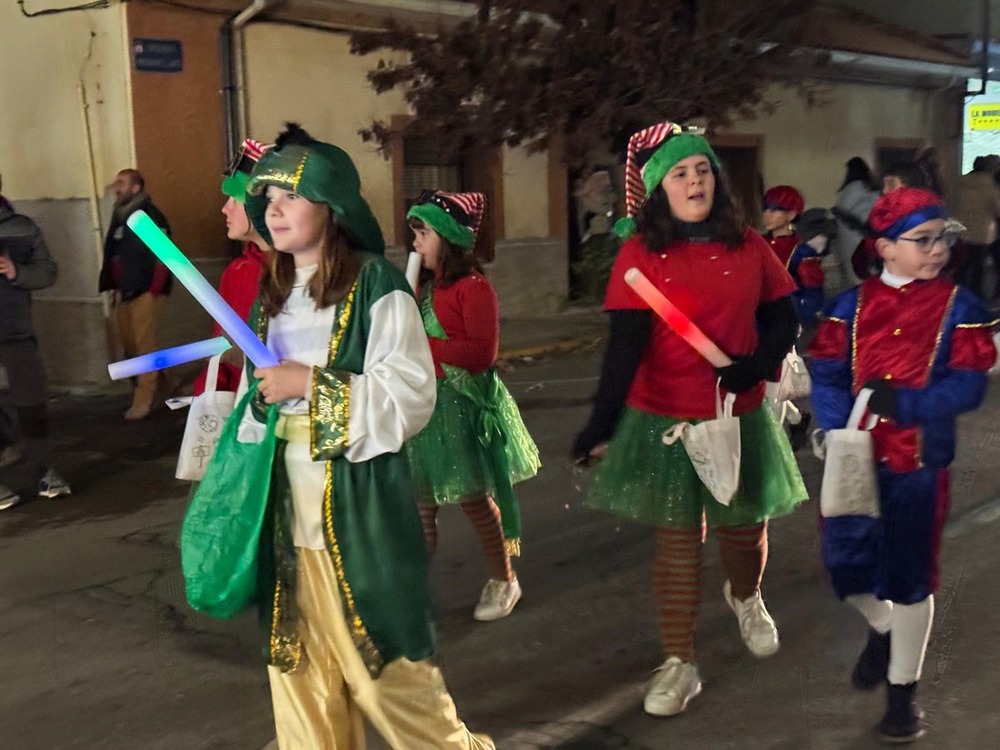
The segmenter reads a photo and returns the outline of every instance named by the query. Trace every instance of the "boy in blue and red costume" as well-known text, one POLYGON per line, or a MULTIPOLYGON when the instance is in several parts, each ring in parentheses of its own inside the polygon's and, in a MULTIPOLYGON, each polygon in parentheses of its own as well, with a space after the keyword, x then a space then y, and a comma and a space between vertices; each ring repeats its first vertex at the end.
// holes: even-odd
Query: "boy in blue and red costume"
POLYGON ((805 204, 802 194, 790 185, 779 185, 771 188, 764 193, 762 217, 765 229, 764 237, 768 242, 782 264, 787 266, 791 255, 800 241, 793 226, 802 213, 805 204))
POLYGON ((937 195, 923 189, 903 188, 881 196, 868 218, 885 270, 834 299, 812 345, 813 411, 822 430, 844 428, 857 393, 866 386, 874 391, 868 408, 880 417, 872 432, 877 469, 880 517, 842 516, 823 520, 823 556, 837 594, 861 611, 872 629, 851 678, 856 688, 873 689, 887 678, 887 712, 876 728, 884 741, 896 744, 917 740, 924 732, 914 699, 933 617, 933 595, 938 583, 938 561, 942 529, 948 510, 949 465, 955 454, 955 417, 980 405, 986 389, 986 372, 997 356, 991 338, 992 317, 973 294, 938 276, 947 262, 954 237, 946 232, 946 212, 937 195))

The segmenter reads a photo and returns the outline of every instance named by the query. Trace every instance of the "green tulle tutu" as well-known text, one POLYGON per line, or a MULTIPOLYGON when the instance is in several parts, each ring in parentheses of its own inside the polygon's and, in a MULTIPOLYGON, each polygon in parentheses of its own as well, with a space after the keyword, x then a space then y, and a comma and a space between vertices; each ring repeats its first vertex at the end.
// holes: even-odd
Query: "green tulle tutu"
POLYGON ((418 501, 427 504, 442 504, 457 503, 487 495, 495 498, 505 481, 512 485, 535 475, 540 465, 538 450, 523 422, 514 400, 493 370, 470 378, 488 381, 482 386, 490 407, 483 409, 457 390, 448 379, 439 378, 437 382, 437 405, 428 426, 407 443, 413 487, 418 501), (502 446, 510 476, 497 477, 497 462, 490 452, 502 446), (500 445, 493 447, 493 441, 501 441, 500 445))
POLYGON ((667 446, 662 441, 663 432, 681 421, 698 422, 657 415, 627 407, 608 446, 606 456, 596 465, 586 501, 592 507, 617 513, 634 520, 658 526, 689 528, 699 526, 703 512, 709 527, 722 527, 751 525, 790 512, 808 496, 788 440, 769 409, 763 406, 740 417, 741 451, 741 477, 739 489, 728 507, 717 502, 699 478, 680 440, 667 446))

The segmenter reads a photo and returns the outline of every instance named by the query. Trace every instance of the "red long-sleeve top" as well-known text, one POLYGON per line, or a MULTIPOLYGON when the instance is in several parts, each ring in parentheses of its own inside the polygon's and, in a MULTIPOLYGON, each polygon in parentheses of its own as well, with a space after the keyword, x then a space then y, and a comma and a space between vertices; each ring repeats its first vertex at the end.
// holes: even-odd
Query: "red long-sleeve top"
POLYGON ((445 377, 441 364, 447 364, 463 368, 474 374, 486 370, 494 364, 498 356, 499 338, 499 308, 495 290, 487 279, 479 273, 474 273, 446 286, 435 285, 433 299, 434 311, 449 339, 430 337, 429 341, 437 377, 445 377))

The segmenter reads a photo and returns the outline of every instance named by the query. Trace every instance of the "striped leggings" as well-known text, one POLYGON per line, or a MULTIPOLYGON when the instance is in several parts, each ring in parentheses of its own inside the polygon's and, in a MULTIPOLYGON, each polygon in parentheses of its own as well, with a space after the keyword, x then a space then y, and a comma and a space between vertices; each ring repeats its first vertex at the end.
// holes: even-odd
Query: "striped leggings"
MULTIPOLYGON (((657 528, 654 570, 654 585, 661 639, 666 654, 691 663, 694 659, 694 633, 700 595, 699 575, 705 530, 703 525, 693 529, 657 528)), ((751 596, 759 589, 767 557, 767 521, 756 525, 743 527, 718 528, 714 530, 719 545, 722 564, 730 582, 732 595, 740 601, 751 596)))

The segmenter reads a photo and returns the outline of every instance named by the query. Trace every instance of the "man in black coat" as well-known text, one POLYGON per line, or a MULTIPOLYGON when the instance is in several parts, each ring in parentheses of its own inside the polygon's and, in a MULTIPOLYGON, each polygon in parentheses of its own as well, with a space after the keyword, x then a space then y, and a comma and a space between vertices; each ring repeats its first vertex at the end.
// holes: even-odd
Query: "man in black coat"
MULTIPOLYGON (((168 270, 126 224, 129 217, 138 210, 144 210, 159 227, 169 234, 169 226, 163 214, 154 206, 150 197, 145 191, 142 175, 135 169, 125 169, 117 174, 114 185, 116 200, 108 233, 105 240, 104 263, 100 276, 99 291, 113 291, 119 335, 127 359, 156 351, 156 333, 158 321, 166 295, 170 292, 172 278, 168 270)), ((137 376, 131 405, 124 415, 125 420, 139 420, 149 415, 153 405, 159 373, 153 372, 137 376)))

